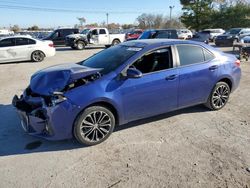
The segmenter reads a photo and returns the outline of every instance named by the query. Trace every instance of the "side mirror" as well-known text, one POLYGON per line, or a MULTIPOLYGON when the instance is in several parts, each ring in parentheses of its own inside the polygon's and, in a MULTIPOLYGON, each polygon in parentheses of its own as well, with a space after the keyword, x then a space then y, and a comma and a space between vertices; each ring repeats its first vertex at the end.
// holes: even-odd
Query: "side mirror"
POLYGON ((142 76, 142 72, 135 68, 129 68, 128 70, 127 68, 126 77, 129 78, 141 78, 142 76))

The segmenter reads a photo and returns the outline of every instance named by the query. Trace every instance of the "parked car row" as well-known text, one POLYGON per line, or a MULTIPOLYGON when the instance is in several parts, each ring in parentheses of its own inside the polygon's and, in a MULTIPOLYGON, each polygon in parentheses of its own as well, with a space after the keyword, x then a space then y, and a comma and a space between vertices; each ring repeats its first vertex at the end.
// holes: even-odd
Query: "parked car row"
POLYGON ((41 61, 46 57, 54 55, 55 53, 54 45, 64 45, 69 46, 73 49, 83 50, 87 46, 104 46, 108 47, 116 45, 125 41, 148 39, 186 39, 201 42, 208 44, 210 41, 214 41, 216 46, 233 46, 233 43, 242 41, 246 43, 250 34, 250 28, 233 28, 226 32, 222 29, 206 29, 200 32, 193 33, 187 29, 152 29, 146 30, 136 29, 125 34, 117 32, 115 34, 110 32, 107 28, 87 28, 79 32, 79 29, 73 28, 61 28, 55 30, 45 37, 45 33, 41 33, 37 32, 33 37, 39 38, 44 37, 42 38, 45 42, 32 38, 29 34, 33 32, 23 33, 18 34, 26 34, 26 35, 3 37, 0 40, 0 63, 5 62, 24 60, 41 61), (21 45, 21 39, 23 40, 21 45), (38 45, 41 49, 38 49, 38 45))
POLYGON ((218 46, 233 46, 234 41, 235 42, 238 42, 246 36, 250 35, 250 28, 233 28, 223 34, 216 37, 215 40, 215 45, 218 46))

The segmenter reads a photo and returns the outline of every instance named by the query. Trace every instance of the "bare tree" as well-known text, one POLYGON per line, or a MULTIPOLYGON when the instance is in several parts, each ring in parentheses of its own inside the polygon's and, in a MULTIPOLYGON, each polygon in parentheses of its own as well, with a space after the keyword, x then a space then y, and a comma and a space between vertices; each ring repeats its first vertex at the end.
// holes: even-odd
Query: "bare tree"
POLYGON ((80 24, 81 28, 85 22, 86 24, 86 19, 83 17, 78 17, 77 19, 79 20, 80 24))

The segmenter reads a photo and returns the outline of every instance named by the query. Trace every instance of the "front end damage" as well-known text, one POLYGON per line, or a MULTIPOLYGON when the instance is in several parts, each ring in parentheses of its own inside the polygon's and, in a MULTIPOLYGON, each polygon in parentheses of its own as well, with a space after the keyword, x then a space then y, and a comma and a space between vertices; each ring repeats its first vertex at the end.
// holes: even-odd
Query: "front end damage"
POLYGON ((77 87, 88 84, 101 77, 100 74, 97 70, 89 69, 85 67, 80 70, 77 64, 77 72, 75 66, 72 70, 63 68, 59 66, 59 68, 47 69, 34 74, 31 79, 30 85, 19 98, 16 94, 12 101, 13 106, 17 109, 22 127, 28 134, 44 138, 50 140, 59 140, 72 138, 72 129, 74 121, 81 108, 76 104, 75 104, 69 99, 64 96, 65 92, 72 90, 77 87), (64 74, 61 74, 63 70, 64 74))
POLYGON ((71 126, 74 121, 75 114, 77 114, 79 110, 78 107, 62 96, 44 96, 33 93, 30 88, 27 88, 21 96, 19 97, 15 95, 12 102, 13 106, 16 107, 17 111, 19 115, 21 124, 24 131, 32 135, 42 137, 50 140, 54 140, 67 139, 72 137, 71 131, 72 126, 71 126))

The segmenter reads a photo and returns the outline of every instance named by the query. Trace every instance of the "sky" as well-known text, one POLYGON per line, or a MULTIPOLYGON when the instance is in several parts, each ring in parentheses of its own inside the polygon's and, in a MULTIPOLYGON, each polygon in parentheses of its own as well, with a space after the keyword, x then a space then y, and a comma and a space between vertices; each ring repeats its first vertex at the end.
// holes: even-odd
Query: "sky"
POLYGON ((122 24, 129 23, 134 23, 137 17, 143 13, 163 14, 165 16, 170 16, 170 10, 169 6, 175 6, 172 10, 172 15, 173 17, 181 15, 181 6, 178 0, 87 0, 17 0, 0 0, 0 27, 8 27, 16 24, 23 28, 29 27, 33 25, 37 25, 40 27, 46 28, 50 27, 55 28, 59 26, 72 27, 76 24, 80 24, 76 17, 84 17, 86 20, 86 24, 95 23, 101 23, 106 20, 106 13, 109 13, 109 23, 118 23, 122 24))

